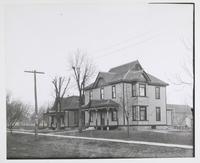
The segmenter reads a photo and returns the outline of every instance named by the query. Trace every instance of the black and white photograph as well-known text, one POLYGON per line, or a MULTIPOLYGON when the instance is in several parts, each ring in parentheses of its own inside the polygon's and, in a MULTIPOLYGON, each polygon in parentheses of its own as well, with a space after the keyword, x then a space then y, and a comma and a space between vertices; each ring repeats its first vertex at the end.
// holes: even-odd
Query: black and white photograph
POLYGON ((131 1, 125 0, 111 1, 68 0, 64 1, 42 1, 37 3, 33 1, 5 2, 2 8, 1 16, 3 24, 0 29, 3 35, 3 59, 2 63, 4 68, 4 92, 5 108, 2 116, 5 119, 3 133, 5 133, 5 160, 62 159, 66 160, 73 159, 132 159, 173 158, 194 158, 196 154, 195 147, 195 129, 199 115, 195 116, 196 112, 195 101, 195 63, 197 52, 195 55, 195 10, 196 4, 192 1, 131 1))

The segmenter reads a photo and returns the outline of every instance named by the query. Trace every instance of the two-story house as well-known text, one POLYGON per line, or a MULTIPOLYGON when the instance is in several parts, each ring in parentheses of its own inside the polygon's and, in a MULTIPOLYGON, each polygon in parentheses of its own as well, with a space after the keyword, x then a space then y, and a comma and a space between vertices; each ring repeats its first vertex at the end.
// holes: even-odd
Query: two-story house
POLYGON ((124 126, 128 125, 133 126, 150 126, 167 125, 167 121, 166 98, 166 87, 168 84, 153 76, 145 72, 144 70, 138 61, 135 61, 116 67, 110 69, 109 72, 99 72, 94 82, 85 88, 85 106, 83 107, 85 112, 85 124, 88 126, 92 126, 98 128, 105 128, 109 129, 111 127, 124 126))

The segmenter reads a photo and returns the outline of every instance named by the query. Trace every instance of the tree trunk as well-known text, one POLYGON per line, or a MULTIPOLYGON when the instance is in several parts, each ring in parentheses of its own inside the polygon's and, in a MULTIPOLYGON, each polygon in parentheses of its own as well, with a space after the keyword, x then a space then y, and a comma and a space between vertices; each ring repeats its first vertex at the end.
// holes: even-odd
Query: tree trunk
POLYGON ((127 116, 127 130, 128 138, 130 134, 129 131, 129 118, 127 116))
POLYGON ((82 119, 81 108, 79 108, 79 131, 81 134, 82 130, 82 119))
POLYGON ((61 130, 61 122, 60 115, 57 120, 57 130, 61 130))
POLYGON ((82 131, 82 109, 81 111, 82 99, 81 93, 80 91, 79 102, 79 114, 78 115, 79 119, 78 123, 79 121, 79 133, 83 132, 82 131))
POLYGON ((57 105, 58 108, 57 117, 56 121, 57 119, 57 127, 56 125, 57 130, 61 130, 61 114, 60 116, 61 110, 61 105, 58 101, 58 107, 57 105))

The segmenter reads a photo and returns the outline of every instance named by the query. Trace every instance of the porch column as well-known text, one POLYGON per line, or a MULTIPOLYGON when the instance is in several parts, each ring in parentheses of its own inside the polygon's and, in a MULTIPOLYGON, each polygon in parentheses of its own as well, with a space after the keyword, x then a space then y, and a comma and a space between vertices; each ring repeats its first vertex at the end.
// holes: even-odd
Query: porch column
POLYGON ((116 114, 117 122, 117 127, 119 125, 118 112, 118 110, 116 110, 116 114))
POLYGON ((96 120, 95 118, 96 124, 96 130, 97 128, 97 117, 98 119, 97 114, 97 110, 95 110, 96 114, 96 120))
POLYGON ((48 115, 48 126, 50 129, 51 125, 51 117, 52 116, 48 115))
POLYGON ((107 130, 109 130, 109 108, 106 108, 107 113, 106 111, 107 115, 107 130))
POLYGON ((88 117, 89 115, 88 122, 88 126, 90 126, 91 115, 91 111, 88 110, 87 113, 88 111, 88 117))

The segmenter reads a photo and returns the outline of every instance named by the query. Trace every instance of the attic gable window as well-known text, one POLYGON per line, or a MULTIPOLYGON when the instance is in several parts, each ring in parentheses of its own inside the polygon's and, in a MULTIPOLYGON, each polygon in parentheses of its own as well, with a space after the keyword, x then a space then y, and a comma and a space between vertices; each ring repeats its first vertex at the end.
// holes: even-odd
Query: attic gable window
POLYGON ((102 86, 100 89, 100 99, 104 99, 104 88, 102 86))
POLYGON ((112 87, 112 98, 116 98, 116 86, 114 84, 112 87))
POLYGON ((145 97, 146 95, 146 85, 144 84, 139 84, 139 94, 141 97, 145 97))
POLYGON ((138 63, 137 65, 136 63, 135 68, 136 71, 141 70, 141 67, 138 63))

